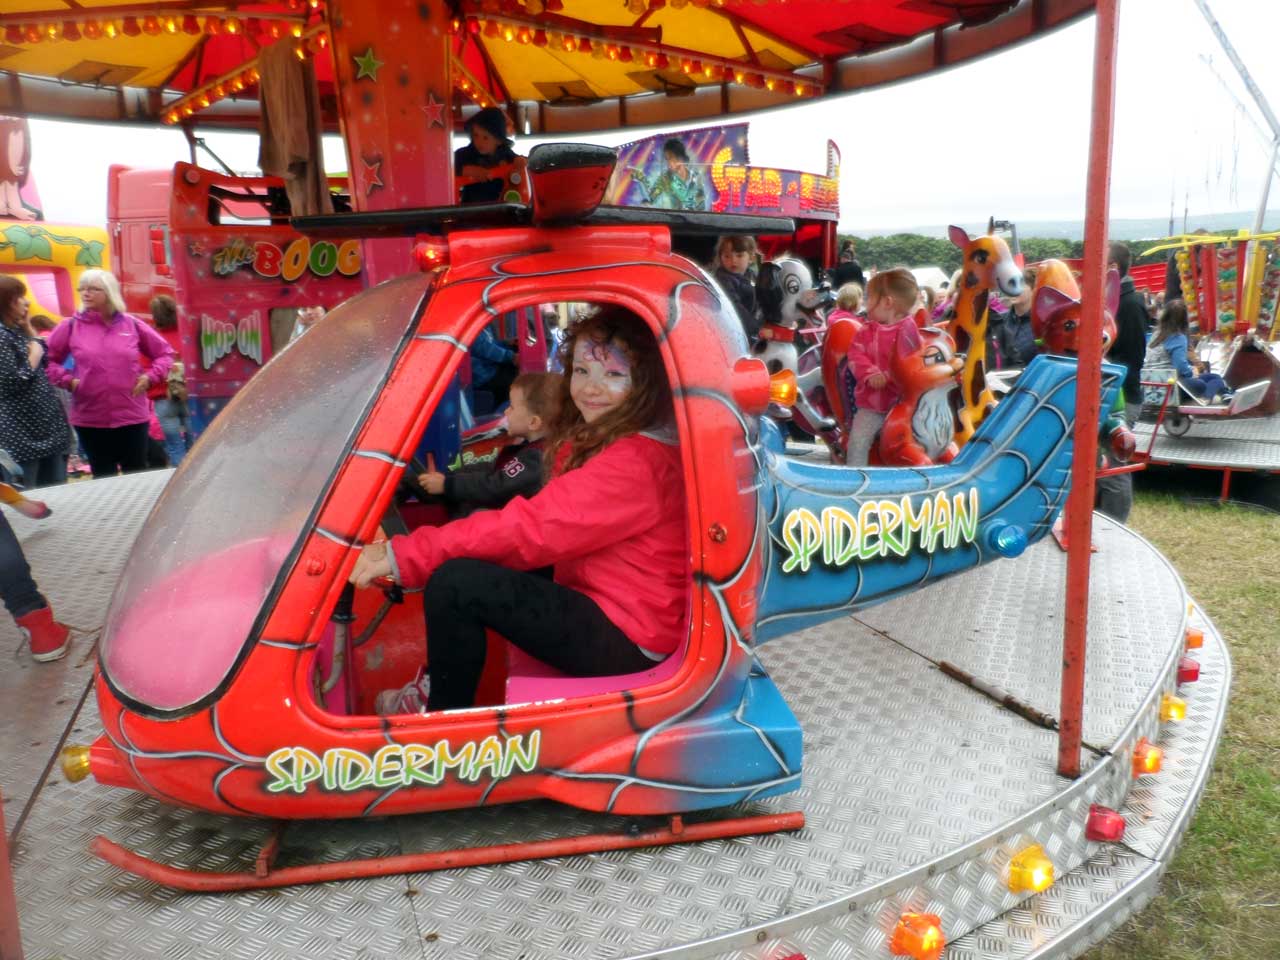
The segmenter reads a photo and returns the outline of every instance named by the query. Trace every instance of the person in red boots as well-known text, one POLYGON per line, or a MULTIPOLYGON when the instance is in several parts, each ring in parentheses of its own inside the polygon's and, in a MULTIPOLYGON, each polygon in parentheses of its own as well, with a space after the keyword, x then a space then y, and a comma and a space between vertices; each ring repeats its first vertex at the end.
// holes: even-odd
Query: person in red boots
POLYGON ((18 540, 6 518, 0 514, 0 598, 29 643, 34 660, 42 662, 57 660, 65 655, 69 644, 69 628, 55 620, 48 602, 38 589, 18 540))

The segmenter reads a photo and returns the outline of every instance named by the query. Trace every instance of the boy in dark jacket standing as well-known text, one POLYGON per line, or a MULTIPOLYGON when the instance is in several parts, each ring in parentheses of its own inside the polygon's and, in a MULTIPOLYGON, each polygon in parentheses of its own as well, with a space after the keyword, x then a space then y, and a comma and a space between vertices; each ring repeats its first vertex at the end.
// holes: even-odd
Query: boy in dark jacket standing
POLYGON ((515 161, 517 157, 512 148, 513 142, 508 135, 506 115, 498 107, 488 107, 471 116, 463 125, 471 141, 454 151, 454 177, 466 177, 477 181, 461 186, 459 198, 460 203, 496 202, 502 198, 505 182, 501 177, 486 177, 489 170, 515 161))
POLYGON ((1130 428, 1136 423, 1142 407, 1141 373, 1146 353, 1145 329, 1147 314, 1141 295, 1137 292, 1133 279, 1128 274, 1131 261, 1130 251, 1124 243, 1114 242, 1109 245, 1109 267, 1117 269, 1121 278, 1120 297, 1116 317, 1117 335, 1108 357, 1110 361, 1124 365, 1128 369, 1123 385, 1125 401, 1125 418, 1130 428))
POLYGON ((501 507, 517 496, 531 497, 541 489, 543 478, 543 457, 542 440, 558 404, 562 376, 546 373, 524 373, 515 378, 510 387, 510 405, 507 412, 507 432, 513 442, 502 448, 495 461, 472 464, 447 474, 434 470, 431 463, 427 472, 418 475, 417 480, 425 493, 444 502, 451 517, 465 516, 479 509, 501 507))

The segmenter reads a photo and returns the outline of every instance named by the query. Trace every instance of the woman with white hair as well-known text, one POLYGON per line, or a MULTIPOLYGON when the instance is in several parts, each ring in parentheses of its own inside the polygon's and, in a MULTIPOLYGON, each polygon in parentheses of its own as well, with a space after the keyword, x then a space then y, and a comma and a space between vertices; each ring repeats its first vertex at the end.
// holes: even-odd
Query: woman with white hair
POLYGON ((71 392, 70 421, 77 431, 95 477, 112 476, 119 470, 127 473, 146 469, 150 407, 147 392, 152 385, 165 382, 174 358, 173 350, 155 330, 125 311, 118 281, 111 273, 92 268, 81 273, 78 290, 83 306, 74 316, 58 325, 48 340, 48 379, 71 392), (68 356, 75 362, 71 370, 65 366, 68 356))

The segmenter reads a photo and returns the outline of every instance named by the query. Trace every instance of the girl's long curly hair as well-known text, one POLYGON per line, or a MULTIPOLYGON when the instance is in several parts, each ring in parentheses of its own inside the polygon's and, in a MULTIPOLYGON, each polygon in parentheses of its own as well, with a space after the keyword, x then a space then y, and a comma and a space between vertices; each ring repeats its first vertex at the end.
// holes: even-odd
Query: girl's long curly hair
POLYGON ((580 466, 615 440, 669 422, 672 417, 671 393, 656 340, 647 325, 636 315, 620 307, 603 306, 569 326, 559 351, 564 372, 560 386, 560 406, 548 428, 545 459, 548 475, 552 473, 561 448, 568 443, 569 454, 560 467, 560 473, 580 466), (612 345, 622 350, 631 364, 631 391, 620 405, 588 425, 570 396, 575 346, 583 337, 602 345, 612 345))

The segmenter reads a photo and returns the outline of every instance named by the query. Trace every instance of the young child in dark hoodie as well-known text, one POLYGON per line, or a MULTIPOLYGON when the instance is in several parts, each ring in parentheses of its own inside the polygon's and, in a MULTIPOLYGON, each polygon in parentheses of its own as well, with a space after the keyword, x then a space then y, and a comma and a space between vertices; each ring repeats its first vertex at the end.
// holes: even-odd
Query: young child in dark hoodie
POLYGON ((531 497, 541 489, 543 478, 543 441, 547 427, 557 411, 561 376, 548 373, 525 373, 516 377, 510 388, 510 405, 507 412, 507 432, 513 442, 502 448, 495 460, 470 465, 448 474, 431 469, 416 478, 425 493, 444 502, 451 518, 465 516, 479 509, 500 508, 516 496, 531 497))
POLYGON ((758 248, 754 237, 742 235, 723 236, 718 243, 714 274, 715 278, 729 298, 741 322, 749 340, 754 340, 759 333, 760 321, 757 311, 756 290, 749 272, 758 248))
POLYGON ((501 199, 505 182, 502 178, 483 179, 486 171, 514 161, 517 157, 512 148, 513 142, 508 136, 506 115, 498 107, 488 107, 471 116, 463 125, 470 138, 470 143, 454 151, 454 177, 465 177, 478 181, 461 187, 459 197, 460 203, 495 202, 501 199))

